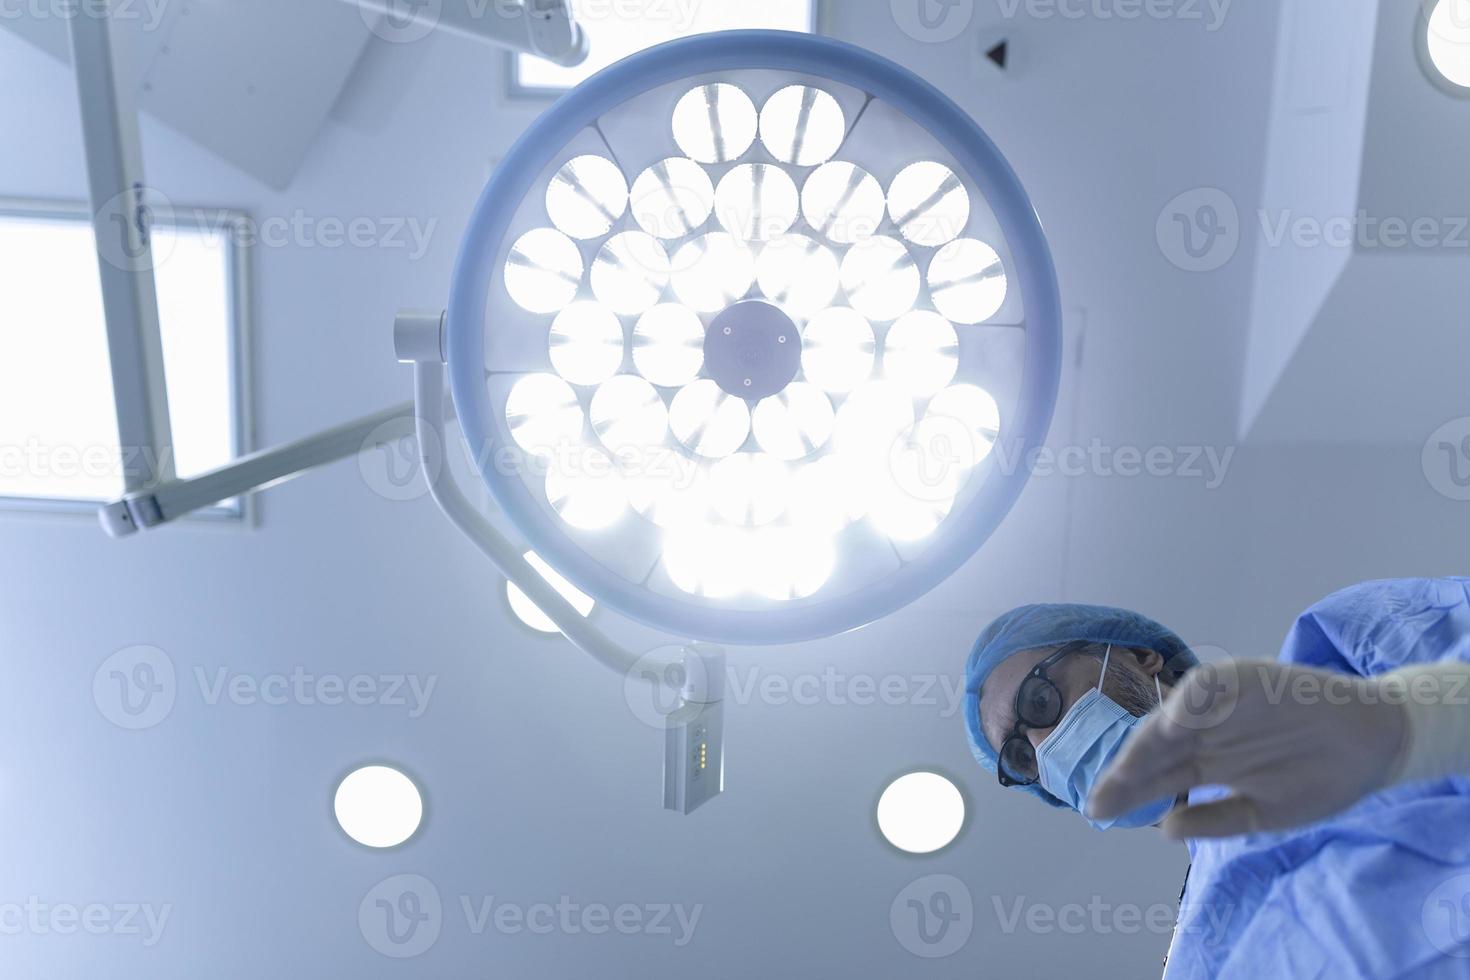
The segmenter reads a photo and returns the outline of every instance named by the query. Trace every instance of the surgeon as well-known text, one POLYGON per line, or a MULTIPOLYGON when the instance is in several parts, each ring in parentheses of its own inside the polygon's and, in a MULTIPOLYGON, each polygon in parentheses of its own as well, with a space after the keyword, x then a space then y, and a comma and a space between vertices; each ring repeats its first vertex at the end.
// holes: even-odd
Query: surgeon
POLYGON ((1282 980, 1470 977, 1470 677, 1470 578, 1370 582, 1334 594, 1300 615, 1275 661, 1200 662, 1177 634, 1138 613, 1091 605, 1037 605, 1012 610, 984 629, 966 663, 965 720, 973 755, 1002 782, 1051 806, 1072 808, 1099 830, 1159 826, 1168 836, 1186 839, 1192 860, 1165 977, 1282 980))

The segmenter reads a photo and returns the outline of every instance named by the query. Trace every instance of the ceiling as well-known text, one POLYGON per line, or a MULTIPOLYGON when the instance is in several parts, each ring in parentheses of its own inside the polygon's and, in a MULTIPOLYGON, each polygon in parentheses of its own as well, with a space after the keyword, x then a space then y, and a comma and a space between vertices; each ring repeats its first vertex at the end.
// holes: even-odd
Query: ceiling
MULTIPOLYGON (((947 701, 975 633, 1011 604, 1060 598, 1126 604, 1164 619, 1197 645, 1268 656, 1299 608, 1356 577, 1448 571, 1464 553, 1465 511, 1426 484, 1418 451, 1435 413, 1470 414, 1448 376, 1463 341, 1463 259, 1283 250, 1250 230, 1220 267, 1197 273, 1166 234, 1172 210, 1216 190, 1247 220, 1262 209, 1420 211, 1446 207, 1470 107, 1426 85, 1401 23, 1342 17, 1324 41, 1303 47, 1291 16, 1314 3, 1228 4, 1223 19, 1062 17, 1052 5, 953 4, 968 21, 954 39, 928 42, 903 31, 887 0, 844 0, 824 6, 823 28, 912 67, 961 103, 998 143, 1028 187, 1055 250, 1067 314, 1067 359, 1053 445, 1215 454, 1226 470, 1137 479, 1101 470, 1036 477, 998 533, 961 572, 904 612, 845 636, 794 647, 731 651, 741 694, 727 712, 727 793, 688 819, 659 809, 660 734, 638 723, 617 681, 559 641, 531 636, 509 617, 499 580, 423 498, 396 502, 371 494, 351 461, 265 494, 256 529, 178 527, 112 543, 91 522, 0 516, 0 615, 12 692, 1 711, 0 899, 169 907, 159 943, 124 934, 8 937, 0 953, 6 975, 47 977, 613 975, 1092 976, 1153 976, 1170 939, 1165 929, 1037 927, 1027 910, 1173 908, 1186 859, 1147 831, 1108 837, 999 787, 969 759, 960 721, 947 701), (351 764, 396 760, 425 786, 430 817, 421 837, 397 852, 369 854, 344 839, 330 821, 330 787, 351 764), (887 779, 919 765, 951 773, 971 801, 970 826, 952 848, 929 858, 902 857, 878 840, 871 808, 887 779), (676 946, 671 936, 476 931, 471 910, 496 902, 700 907, 694 941, 676 946), (420 717, 392 705, 246 704, 208 696, 223 676, 411 676, 437 685, 420 717), (357 925, 358 904, 383 879, 402 873, 431 879, 446 904, 441 936, 423 956, 400 962, 375 953, 357 925), (156 728, 123 732, 95 709, 92 679, 109 654, 138 643, 165 651, 180 679, 175 709, 156 728), (913 956, 890 928, 889 907, 908 884, 933 873, 958 877, 974 902, 973 936, 950 959, 913 956), (833 676, 839 693, 809 704, 765 690, 833 676), (892 703, 860 704, 853 686, 890 677, 906 693, 892 703), (1008 38, 1007 72, 982 54, 1008 38)), ((149 180, 176 201, 239 207, 253 214, 433 222, 425 250, 264 247, 251 258, 257 444, 278 443, 403 399, 410 381, 390 352, 393 311, 440 304, 468 209, 499 157, 545 104, 507 96, 501 55, 456 36, 392 45, 351 31, 333 52, 335 81, 297 85, 316 119, 289 168, 249 166, 160 110, 143 121, 149 180)), ((0 156, 0 195, 78 199, 85 187, 73 94, 64 65, 35 45, 0 32, 0 131, 28 134, 21 153, 0 156)), ((263 38, 240 50, 254 64, 289 42, 263 38)), ((266 121, 235 102, 229 120, 247 133, 266 121)), ((657 646, 662 638, 607 621, 627 643, 657 646)))

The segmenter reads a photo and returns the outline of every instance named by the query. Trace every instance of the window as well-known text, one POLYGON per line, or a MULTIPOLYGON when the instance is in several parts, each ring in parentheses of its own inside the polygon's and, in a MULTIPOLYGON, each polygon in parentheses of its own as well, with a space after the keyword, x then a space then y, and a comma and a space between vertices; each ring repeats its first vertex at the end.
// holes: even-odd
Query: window
MULTIPOLYGON (((119 447, 100 283, 89 211, 84 206, 59 204, 0 205, 0 431, 0 506, 84 511, 124 493, 123 472, 138 461, 119 447)), ((157 294, 177 474, 187 478, 231 461, 244 449, 242 364, 243 260, 235 243, 241 215, 201 210, 158 214, 153 233, 157 294)), ((240 518, 244 511, 237 499, 200 512, 205 518, 240 518)))
POLYGON ((684 3, 673 0, 572 0, 572 7, 578 23, 587 34, 591 49, 587 61, 573 68, 562 67, 528 54, 511 54, 512 91, 518 93, 556 93, 572 87, 598 71, 634 53, 663 42, 695 34, 734 29, 776 29, 811 33, 815 28, 815 0, 745 0, 723 3, 684 3))

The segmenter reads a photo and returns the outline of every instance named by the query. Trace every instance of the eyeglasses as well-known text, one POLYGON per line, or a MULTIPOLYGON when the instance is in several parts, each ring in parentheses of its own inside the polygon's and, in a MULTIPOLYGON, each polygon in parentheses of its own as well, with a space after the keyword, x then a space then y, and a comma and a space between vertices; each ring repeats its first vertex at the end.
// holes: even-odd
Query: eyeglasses
POLYGON ((1089 641, 1075 641, 1066 644, 1037 664, 1023 680, 1017 692, 1015 703, 1016 725, 1001 746, 997 770, 1000 783, 1004 787, 1033 785, 1039 781, 1039 770, 1035 748, 1025 733, 1025 729, 1045 729, 1056 725, 1063 713, 1063 699, 1061 691, 1048 675, 1048 670, 1066 657, 1092 646, 1089 641))

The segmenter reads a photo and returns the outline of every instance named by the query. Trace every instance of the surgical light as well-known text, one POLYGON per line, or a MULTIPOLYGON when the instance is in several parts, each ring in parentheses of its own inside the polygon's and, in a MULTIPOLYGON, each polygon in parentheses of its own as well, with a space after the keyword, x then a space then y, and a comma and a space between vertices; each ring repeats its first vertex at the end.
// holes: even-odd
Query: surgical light
POLYGON ((847 630, 910 601, 965 562, 1000 520, 1025 480, 1024 468, 991 466, 992 447, 1039 445, 1054 401, 1059 330, 1053 270, 1038 223, 1013 173, 975 124, 943 96, 895 65, 834 41, 775 33, 739 33, 691 39, 638 55, 587 81, 537 122, 502 164, 479 203, 457 266, 446 342, 456 412, 478 460, 495 460, 503 448, 550 460, 545 467, 479 464, 490 494, 536 555, 599 606, 673 633, 721 642, 784 642, 847 630), (617 208, 618 183, 597 160, 614 162, 628 188, 627 208, 600 236, 576 237, 617 208), (529 263, 517 255, 528 235, 562 233, 557 245, 538 239, 529 263), (541 271, 540 294, 527 295, 524 270, 541 271))
POLYGON ((966 563, 1008 512, 1028 476, 1020 461, 1046 437, 1059 375, 1060 315, 1054 267, 1038 221, 1013 171, 968 115, 905 69, 838 41, 772 32, 738 32, 687 39, 639 54, 596 75, 553 106, 505 157, 470 216, 445 315, 401 314, 399 356, 414 362, 419 446, 439 506, 574 644, 627 677, 677 689, 665 737, 665 806, 688 813, 722 787, 723 652, 705 643, 784 644, 848 631, 902 608, 966 563), (445 438, 441 420, 446 362, 456 420, 498 514, 495 524, 472 505, 432 452, 445 438), (609 637, 601 623, 611 613, 694 641, 649 665, 609 637))

